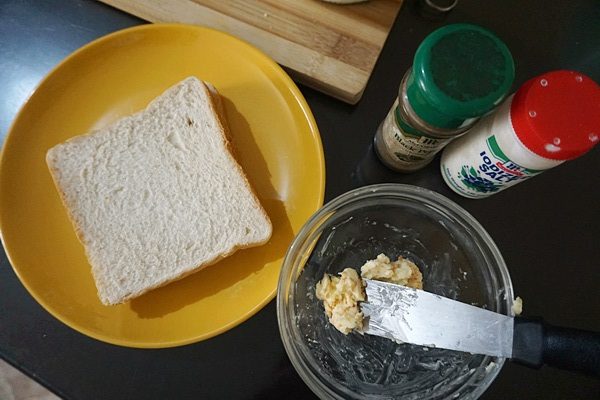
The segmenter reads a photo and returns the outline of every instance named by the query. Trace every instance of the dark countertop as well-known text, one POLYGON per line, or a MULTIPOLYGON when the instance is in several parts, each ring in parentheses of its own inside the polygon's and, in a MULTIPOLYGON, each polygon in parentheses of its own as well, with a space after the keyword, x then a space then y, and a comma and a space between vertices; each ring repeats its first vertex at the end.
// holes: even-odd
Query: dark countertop
MULTIPOLYGON (((475 216, 495 240, 509 267, 516 293, 524 299, 525 315, 542 315, 551 323, 600 331, 600 271, 598 267, 600 228, 600 149, 485 200, 466 200, 447 189, 438 171, 438 158, 427 168, 411 175, 398 175, 387 170, 376 161, 369 147, 375 130, 392 103, 401 78, 421 40, 436 27, 448 22, 473 22, 492 29, 508 44, 516 61, 516 87, 530 77, 555 68, 576 69, 600 82, 600 2, 593 0, 568 2, 463 0, 443 23, 424 20, 413 12, 413 0, 406 0, 359 105, 349 106, 310 89, 300 87, 312 109, 321 132, 326 157, 327 175, 326 201, 357 186, 381 182, 399 182, 419 185, 438 191, 458 203, 475 216)), ((42 309, 19 282, 2 251, 0 257, 0 356, 66 399, 264 399, 271 398, 304 399, 315 398, 292 368, 279 338, 274 301, 244 324, 209 340, 173 349, 141 350, 110 345, 89 338, 65 326, 42 309)), ((94 1, 72 0, 3 0, 0 6, 0 127, 2 141, 15 114, 43 76, 65 56, 82 45, 102 35, 143 21, 94 1)), ((482 399, 600 399, 600 380, 546 368, 536 371, 508 363, 482 399)))

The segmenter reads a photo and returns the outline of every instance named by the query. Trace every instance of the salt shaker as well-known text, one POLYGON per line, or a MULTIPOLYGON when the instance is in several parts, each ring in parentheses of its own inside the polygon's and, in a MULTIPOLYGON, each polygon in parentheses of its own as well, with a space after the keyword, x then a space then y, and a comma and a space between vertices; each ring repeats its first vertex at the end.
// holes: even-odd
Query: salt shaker
POLYGON ((458 194, 471 198, 483 198, 498 192, 569 160, 579 157, 593 148, 600 139, 600 88, 591 78, 574 71, 560 70, 546 73, 530 80, 520 87, 517 92, 501 105, 496 113, 483 119, 464 136, 456 140, 444 149, 441 160, 441 172, 447 185, 458 194))
POLYGON ((441 28, 428 35, 418 48, 414 57, 412 68, 407 71, 401 83, 398 96, 386 117, 379 127, 374 139, 374 147, 379 158, 387 167, 400 172, 411 172, 426 166, 445 145, 463 133, 475 123, 479 117, 500 104, 510 89, 514 78, 514 64, 510 52, 504 43, 493 33, 479 26, 468 24, 452 24, 441 28))

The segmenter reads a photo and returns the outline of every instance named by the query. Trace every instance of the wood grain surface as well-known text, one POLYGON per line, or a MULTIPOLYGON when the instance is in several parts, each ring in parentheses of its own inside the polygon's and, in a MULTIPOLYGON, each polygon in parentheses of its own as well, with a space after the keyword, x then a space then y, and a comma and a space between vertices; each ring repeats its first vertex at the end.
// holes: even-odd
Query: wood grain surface
POLYGON ((374 66, 403 0, 371 0, 363 3, 347 5, 331 4, 318 0, 105 0, 99 0, 150 22, 178 22, 205 26, 227 32, 256 46, 286 68, 289 73, 300 82, 354 105, 360 99, 374 66))

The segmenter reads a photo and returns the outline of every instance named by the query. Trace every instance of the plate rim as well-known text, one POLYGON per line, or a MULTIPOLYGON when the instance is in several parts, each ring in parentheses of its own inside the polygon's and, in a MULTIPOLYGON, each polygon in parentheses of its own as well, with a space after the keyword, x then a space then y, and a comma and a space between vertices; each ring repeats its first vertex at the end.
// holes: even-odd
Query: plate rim
MULTIPOLYGON (((0 177, 4 175, 5 165, 5 154, 9 143, 15 135, 14 128, 25 115, 25 111, 37 92, 59 71, 66 65, 90 49, 102 45, 119 37, 128 35, 147 30, 189 30, 209 32, 241 44, 266 62, 269 66, 275 70, 298 104, 307 122, 315 143, 319 163, 320 179, 315 186, 318 190, 318 203, 321 207, 324 202, 326 175, 326 167, 323 147, 319 129, 309 106, 296 84, 282 67, 266 54, 255 46, 240 38, 225 32, 204 26, 179 23, 147 23, 118 30, 99 37, 74 50, 50 70, 39 82, 21 105, 8 128, 0 153, 0 177)), ((66 326, 84 335, 102 342, 125 347, 153 349, 160 348, 172 348, 199 342, 219 335, 243 323, 260 311, 275 298, 278 284, 271 291, 262 301, 256 304, 240 317, 218 328, 202 334, 176 340, 146 341, 142 342, 105 335, 69 320, 47 303, 24 278, 13 262, 12 251, 7 245, 4 228, 6 223, 3 218, 4 213, 0 212, 0 240, 9 263, 18 280, 43 309, 66 326)), ((282 263, 285 254, 281 254, 282 263)), ((3 182, 0 178, 0 189, 3 182)))

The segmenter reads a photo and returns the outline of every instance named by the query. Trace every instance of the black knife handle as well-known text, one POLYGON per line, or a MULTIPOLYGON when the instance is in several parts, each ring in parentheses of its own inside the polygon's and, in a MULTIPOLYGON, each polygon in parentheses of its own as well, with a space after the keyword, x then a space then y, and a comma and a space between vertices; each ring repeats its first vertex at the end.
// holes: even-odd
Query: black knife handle
POLYGON ((568 328, 558 327, 547 324, 541 318, 533 318, 515 317, 513 339, 513 356, 511 360, 530 367, 538 368, 545 364, 554 367, 567 370, 580 372, 600 378, 600 333, 568 328))

